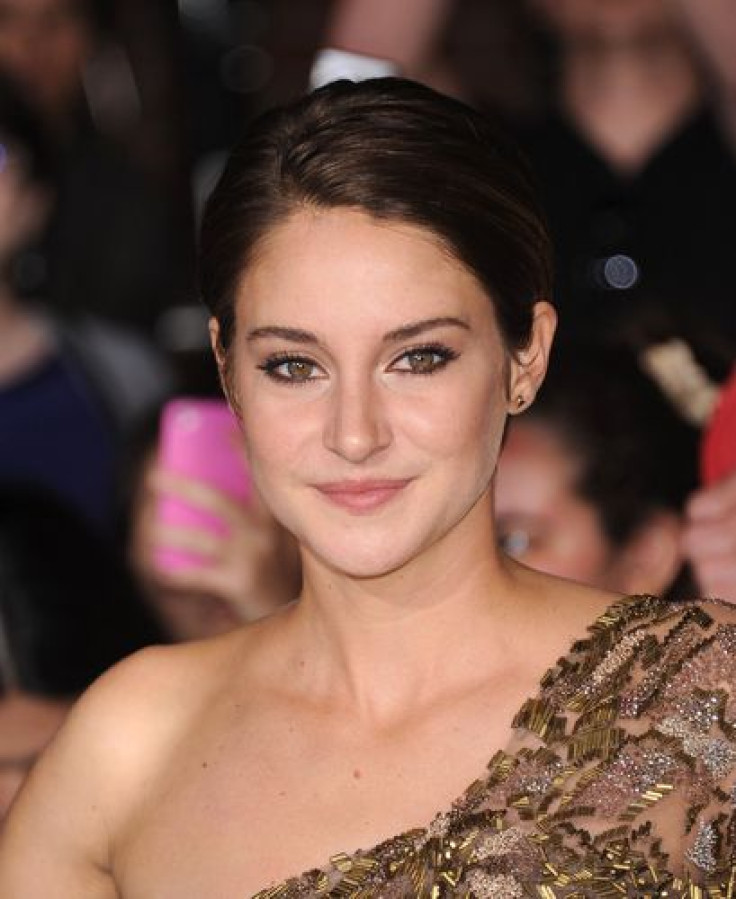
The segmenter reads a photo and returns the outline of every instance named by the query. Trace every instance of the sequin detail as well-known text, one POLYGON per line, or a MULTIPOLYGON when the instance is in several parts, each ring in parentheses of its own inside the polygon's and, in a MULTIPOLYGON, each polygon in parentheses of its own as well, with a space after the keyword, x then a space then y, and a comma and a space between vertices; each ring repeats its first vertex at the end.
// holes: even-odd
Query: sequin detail
POLYGON ((717 602, 675 604, 652 597, 631 597, 614 604, 543 678, 538 695, 525 702, 513 721, 512 751, 497 751, 485 772, 449 809, 440 813, 427 827, 400 834, 365 852, 335 856, 327 869, 309 872, 262 891, 253 899, 303 899, 308 896, 335 899, 443 899, 456 896, 465 899, 619 899, 736 899, 736 609, 717 602))
POLYGON ((709 873, 714 871, 717 866, 716 849, 718 841, 718 834, 712 822, 701 822, 698 827, 695 839, 692 846, 686 853, 687 858, 700 869, 709 873))
POLYGON ((467 884, 470 889, 470 895, 476 899, 523 899, 524 894, 521 884, 512 877, 507 875, 493 876, 479 870, 472 870, 467 878, 467 884))

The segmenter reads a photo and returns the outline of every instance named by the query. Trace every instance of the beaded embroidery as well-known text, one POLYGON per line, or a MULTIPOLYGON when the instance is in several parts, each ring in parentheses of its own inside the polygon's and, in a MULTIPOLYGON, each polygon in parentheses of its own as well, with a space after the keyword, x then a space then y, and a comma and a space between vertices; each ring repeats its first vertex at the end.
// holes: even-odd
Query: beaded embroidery
POLYGON ((628 598, 614 604, 543 678, 538 696, 525 702, 514 721, 514 752, 497 752, 484 775, 426 828, 402 833, 366 852, 334 856, 328 869, 312 871, 260 892, 253 899, 299 899, 306 896, 359 899, 464 897, 468 899, 579 899, 629 896, 639 899, 736 899, 736 610, 717 602, 675 604, 649 596, 628 598))

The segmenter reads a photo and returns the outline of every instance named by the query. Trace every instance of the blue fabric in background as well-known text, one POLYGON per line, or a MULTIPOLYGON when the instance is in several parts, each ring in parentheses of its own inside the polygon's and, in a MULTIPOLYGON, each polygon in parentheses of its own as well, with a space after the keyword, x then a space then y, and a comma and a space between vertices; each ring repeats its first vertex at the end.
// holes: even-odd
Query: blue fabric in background
POLYGON ((0 482, 31 483, 51 490, 76 508, 103 534, 110 534, 113 528, 115 509, 115 451, 109 423, 101 406, 85 388, 83 381, 63 363, 58 355, 53 355, 18 380, 0 389, 0 482))

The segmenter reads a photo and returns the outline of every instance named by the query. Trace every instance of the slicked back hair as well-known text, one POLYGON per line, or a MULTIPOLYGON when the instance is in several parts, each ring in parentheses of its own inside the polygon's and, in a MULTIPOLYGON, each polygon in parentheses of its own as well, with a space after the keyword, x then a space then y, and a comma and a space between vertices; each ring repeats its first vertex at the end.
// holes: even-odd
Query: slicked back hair
POLYGON ((529 342, 534 302, 551 297, 551 249, 546 227, 525 162, 513 144, 485 117, 459 101, 406 79, 386 78, 360 82, 336 81, 290 104, 268 111, 252 123, 233 152, 205 210, 200 241, 200 289, 204 302, 219 323, 222 348, 227 351, 233 337, 235 300, 241 276, 255 256, 260 240, 298 208, 353 208, 381 220, 396 221, 425 228, 476 276, 492 301, 507 350, 519 350, 529 342))

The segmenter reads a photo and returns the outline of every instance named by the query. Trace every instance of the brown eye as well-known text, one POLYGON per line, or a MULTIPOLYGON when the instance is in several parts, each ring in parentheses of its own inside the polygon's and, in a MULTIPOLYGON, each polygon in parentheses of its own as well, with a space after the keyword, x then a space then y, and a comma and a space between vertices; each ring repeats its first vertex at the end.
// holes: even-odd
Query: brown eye
POLYGON ((285 376, 294 381, 307 381, 313 376, 315 367, 314 364, 304 360, 290 360, 282 364, 281 368, 285 376))
POLYGON ((410 369, 416 373, 426 373, 432 371, 436 367, 439 362, 438 354, 429 350, 419 350, 411 352, 407 356, 407 361, 410 369))
POLYGON ((430 345, 409 350, 396 359, 390 369, 403 373, 421 375, 430 375, 445 367, 450 362, 458 358, 458 354, 447 347, 438 345, 430 345))
POLYGON ((267 376, 273 380, 293 385, 299 385, 308 383, 324 376, 324 371, 314 362, 306 357, 276 355, 258 366, 267 376))

